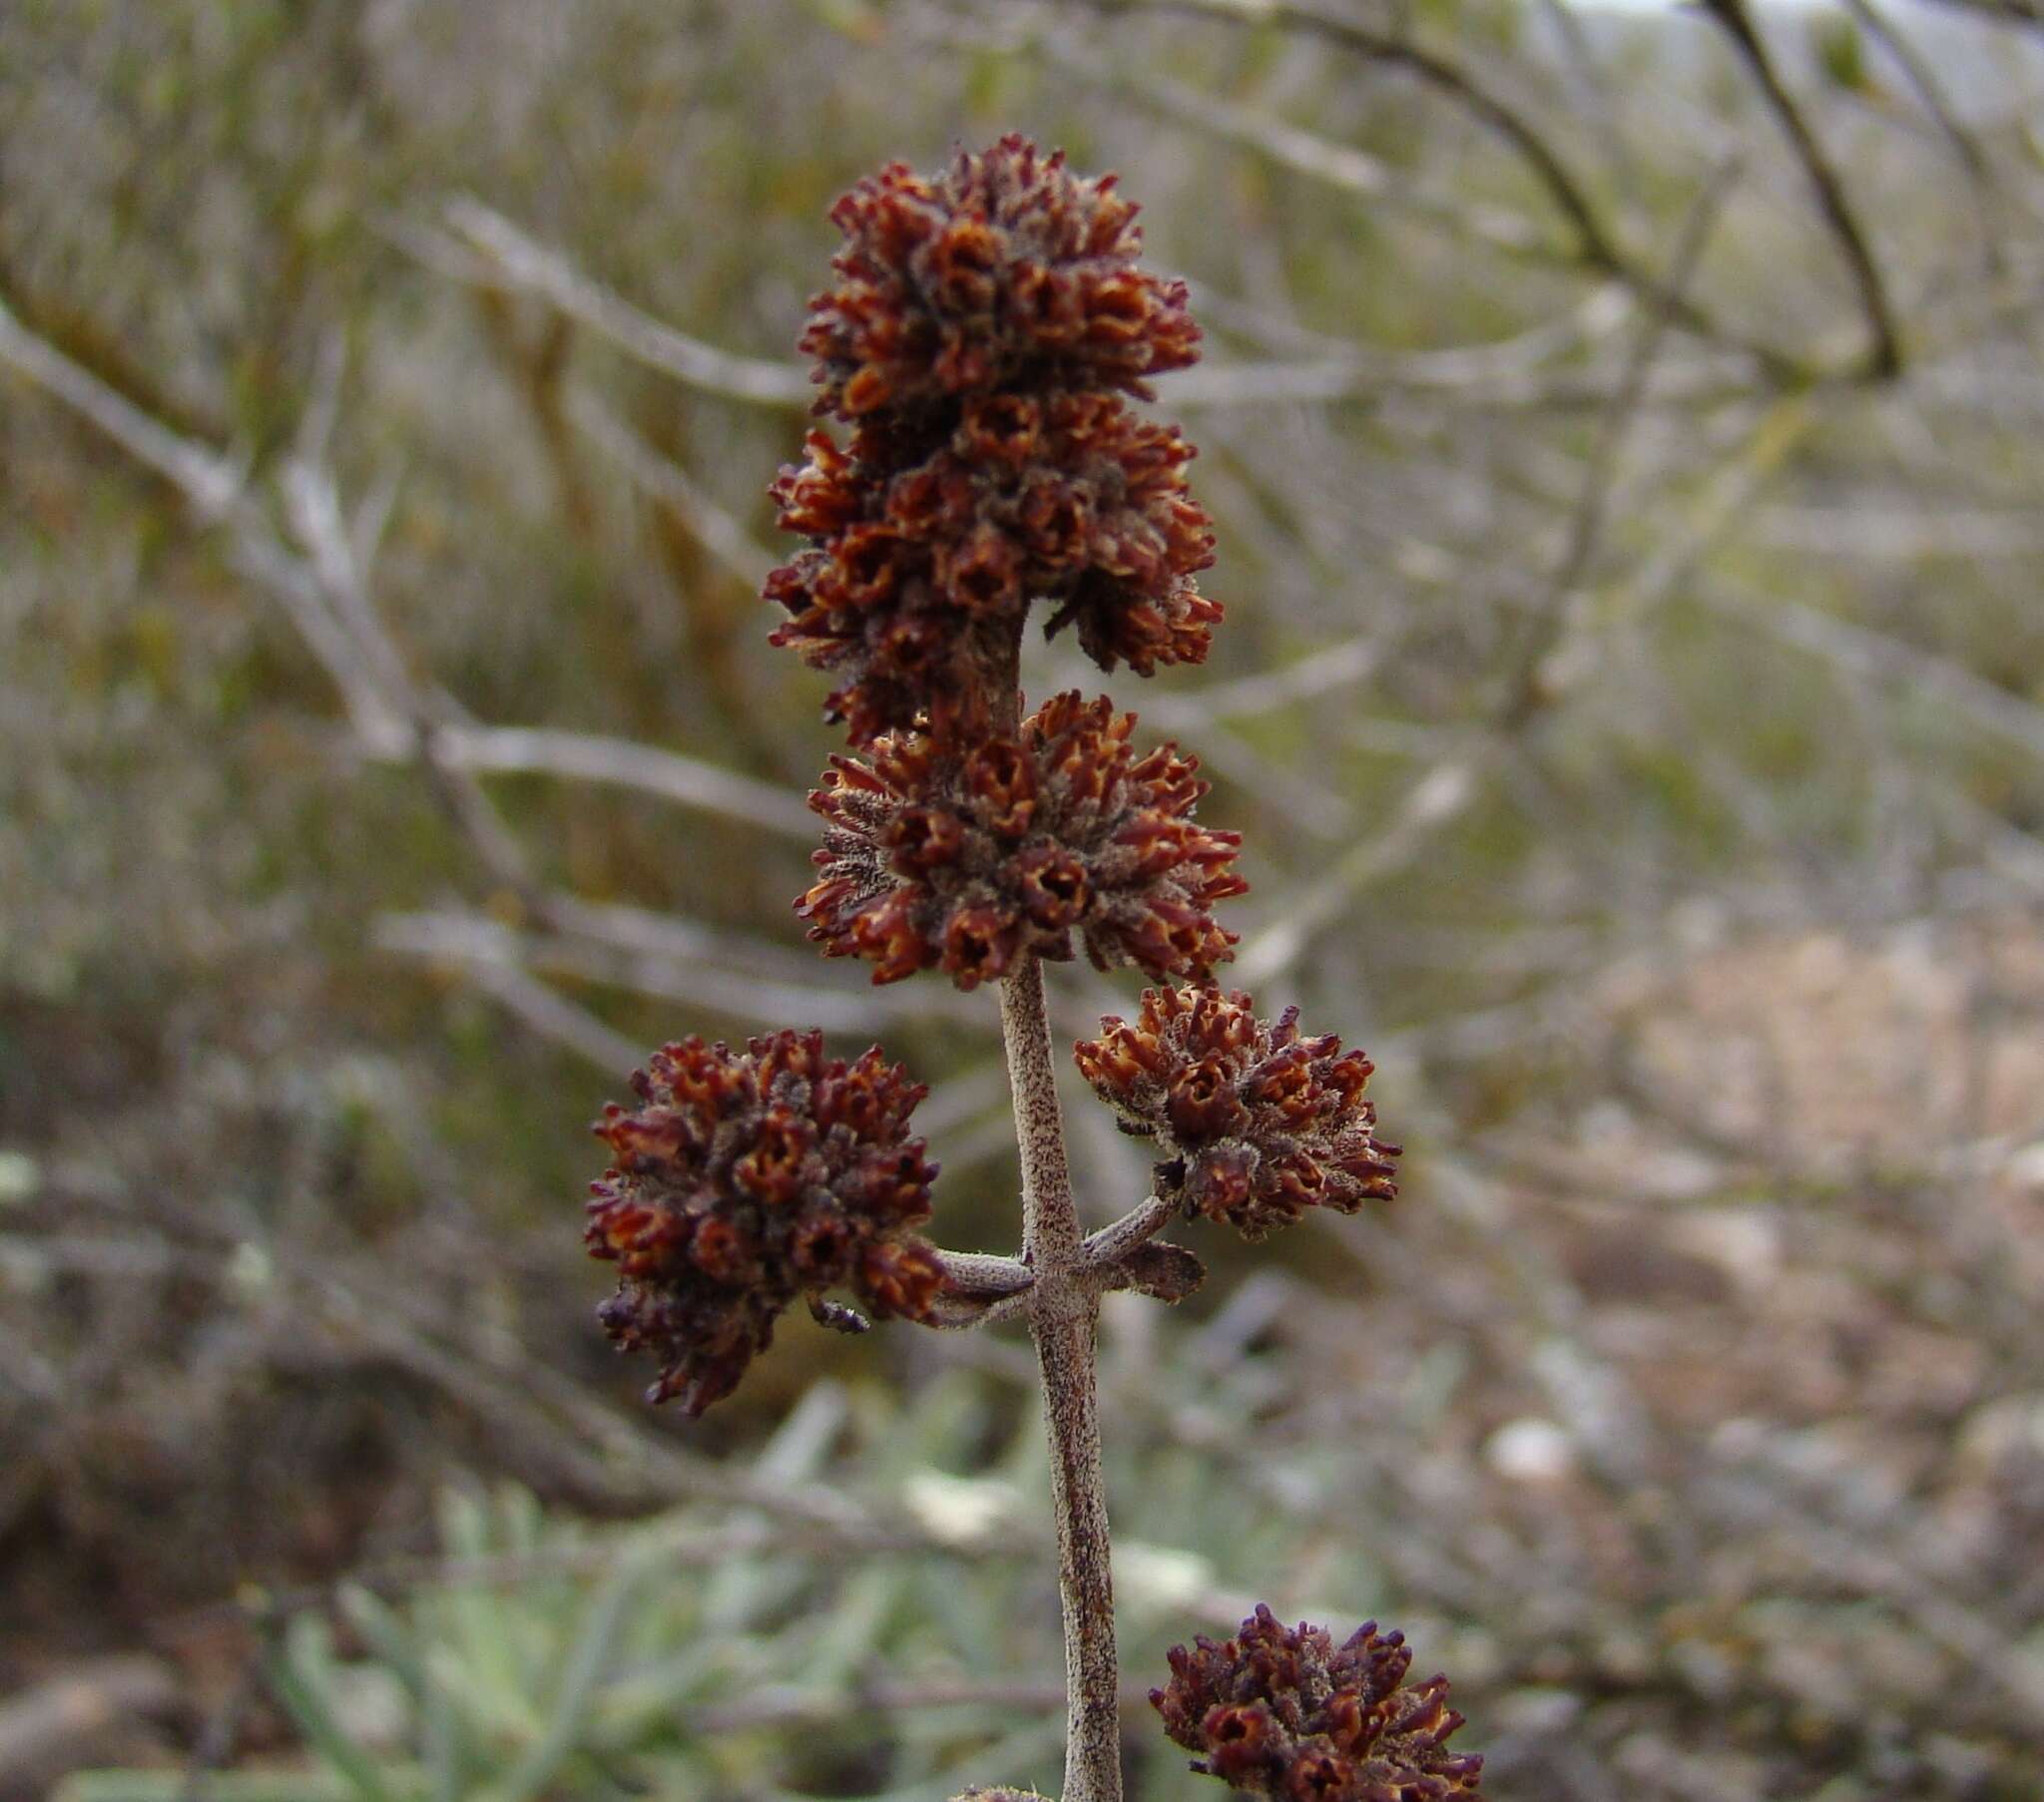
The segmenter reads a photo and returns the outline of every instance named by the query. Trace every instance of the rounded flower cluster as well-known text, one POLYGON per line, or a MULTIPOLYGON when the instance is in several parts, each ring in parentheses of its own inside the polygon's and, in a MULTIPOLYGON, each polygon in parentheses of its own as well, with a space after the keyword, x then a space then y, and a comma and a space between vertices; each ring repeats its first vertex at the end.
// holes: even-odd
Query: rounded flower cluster
POLYGON ((785 471, 773 487, 781 528, 809 536, 812 546, 768 578, 767 596, 791 616, 773 638, 839 678, 826 704, 858 743, 960 699, 1009 644, 1032 600, 1051 604, 1050 631, 1071 625, 1088 655, 1109 671, 1124 661, 1145 676, 1162 665, 1203 661, 1221 607, 1198 593, 1191 576, 1212 562, 1213 537, 1206 516, 1188 494, 1183 468, 1194 452, 1177 428, 1142 420, 1111 394, 982 394, 965 401, 949 434, 904 459, 902 433, 867 426, 842 450, 825 433, 810 434, 805 465, 785 471))
POLYGON ((839 281, 814 301, 801 348, 817 358, 818 410, 851 421, 881 410, 907 411, 959 395, 1013 384, 1105 387, 1145 395, 1145 377, 1194 363, 1200 333, 1186 310, 1186 287, 1141 269, 1137 208, 1115 192, 1115 177, 1086 181, 1070 173, 1061 152, 1046 156, 1021 135, 1009 135, 981 155, 959 151, 944 174, 926 180, 898 162, 859 182, 831 211, 847 242, 833 262, 839 281))
POLYGON ((663 1366, 649 1400, 677 1399, 694 1416, 730 1392, 753 1357, 769 1344, 775 1319, 796 1297, 846 1287, 880 1314, 924 1318, 945 1277, 937 1252, 909 1231, 929 1217, 933 1166, 907 1129, 912 1110, 926 1092, 871 1049, 851 1065, 824 1055, 820 1033, 780 1032, 754 1038, 742 1054, 695 1038, 665 1046, 633 1080, 638 1107, 608 1106, 594 1130, 610 1145, 614 1164, 592 1187, 585 1240, 593 1256, 619 1264, 620 1286, 599 1317, 620 1348, 652 1350, 663 1366))
POLYGON ((768 577, 766 595, 788 616, 772 637, 836 679, 825 706, 859 745, 891 729, 984 730, 988 689, 1007 680, 1021 625, 1033 601, 1048 604, 1047 631, 1073 627, 1085 652, 1108 671, 1125 661, 1140 674, 1204 659, 1220 610, 1192 581, 1213 559, 1213 531, 1185 483, 1193 448, 1176 428, 1140 418, 1123 398, 1151 374, 1195 361, 1198 334, 1184 308, 1184 289, 1137 268, 1133 211, 1105 182, 1085 183, 1017 137, 924 182, 896 165, 852 190, 832 215, 850 240, 837 259, 840 283, 816 299, 803 345, 818 357, 819 408, 853 427, 845 444, 812 432, 804 464, 783 470, 772 490, 783 529, 806 536, 810 546, 768 577))
POLYGON ((1341 1053, 1336 1037, 1301 1038, 1294 1007, 1274 1024, 1258 1019, 1249 995, 1197 988, 1146 990, 1137 1022, 1103 1018, 1101 1038, 1077 1046, 1077 1064, 1098 1095, 1121 1114, 1124 1130, 1155 1138, 1167 1154, 1159 1180, 1178 1189, 1187 1212, 1225 1221, 1255 1240, 1317 1205, 1352 1214, 1368 1199, 1393 1197, 1396 1147, 1375 1137, 1375 1106, 1364 1094, 1373 1066, 1360 1052, 1341 1053))
POLYGON ((1410 1688, 1403 1683, 1413 1656, 1399 1633, 1381 1634, 1368 1622, 1337 1648, 1326 1629, 1304 1625, 1286 1630, 1262 1603, 1234 1639, 1218 1644, 1205 1636, 1171 1651, 1172 1680, 1150 1694, 1173 1741, 1201 1755, 1192 1767, 1250 1793, 1291 1802, 1477 1802, 1482 1758, 1446 1749, 1464 1718, 1447 1705, 1448 1680, 1438 1675, 1410 1688))
POLYGON ((957 754, 926 734, 889 735, 873 745, 870 764, 839 755, 810 804, 830 823, 815 861, 821 875, 796 904, 827 953, 869 958, 878 983, 939 967, 962 989, 999 979, 1024 952, 1059 961, 1073 956, 1075 933, 1100 969, 1133 964, 1153 976, 1207 976, 1235 942, 1212 918, 1212 904, 1248 887, 1232 868, 1241 836, 1198 825, 1192 813, 1209 786, 1172 743, 1137 757, 1127 743, 1136 718, 1068 690, 1023 721, 1019 738, 990 737, 957 754))

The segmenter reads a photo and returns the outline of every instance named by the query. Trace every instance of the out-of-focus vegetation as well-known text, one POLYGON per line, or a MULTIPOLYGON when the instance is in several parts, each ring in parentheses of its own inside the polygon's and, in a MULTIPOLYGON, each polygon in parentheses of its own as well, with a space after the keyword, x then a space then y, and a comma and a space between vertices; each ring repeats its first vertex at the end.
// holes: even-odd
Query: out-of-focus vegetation
MULTIPOLYGON (((1207 759, 1215 821, 1253 827, 1241 980, 1370 1049, 1410 1181, 1397 1209, 1232 1254, 1176 1315, 1111 1310, 1105 1379, 1131 1684, 1262 1596, 1292 1616, 1395 1620, 1454 1681, 1498 1797, 2015 1801, 2035 1795, 2044 1723, 2044 35, 2021 1, 1610 14, 1547 5, 1032 4, 10 0, 0 23, 0 1791, 32 1795, 71 1765, 82 1797, 937 1795, 1054 1769, 1056 1635, 1020 1347, 891 1330, 852 1344, 793 1323, 736 1400, 698 1429, 646 1417, 587 1317, 602 1283, 575 1243, 589 1117, 658 1039, 819 1022, 841 1050, 876 1036, 928 1078, 948 1241, 1005 1240, 1012 1180, 990 1001, 818 964, 788 914, 810 842, 798 797, 832 746, 813 677, 766 649, 758 579, 777 555, 763 489, 803 428, 793 336, 832 243, 823 210, 864 169, 1023 128, 1143 199, 1152 259, 1192 278, 1211 356, 1161 396, 1198 442, 1230 618, 1209 668, 1116 691, 1207 759)), ((1100 1211, 1133 1196, 1142 1168, 1091 1110, 1078 1148, 1100 1211)), ((1129 1731, 1146 1797, 1197 1791, 1136 1704, 1129 1731)), ((1053 998, 1075 1031, 1119 988, 1075 972, 1053 998)), ((1100 685, 1061 644, 1030 682, 1100 685)))

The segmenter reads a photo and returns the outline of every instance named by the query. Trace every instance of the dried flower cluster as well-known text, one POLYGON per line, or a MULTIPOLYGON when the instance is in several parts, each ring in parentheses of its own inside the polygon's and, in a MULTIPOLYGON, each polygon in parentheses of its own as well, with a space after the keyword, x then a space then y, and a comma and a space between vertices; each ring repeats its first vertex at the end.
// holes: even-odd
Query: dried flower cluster
POLYGON ((1123 661, 1145 676, 1161 665, 1203 661, 1220 609, 1191 580, 1212 561, 1213 533, 1184 481, 1192 449, 1176 428, 1141 419, 1122 396, 1147 393, 1144 377, 1195 361, 1199 334, 1186 311, 1184 287, 1140 269, 1134 211, 1106 181, 1084 182, 1016 136, 926 182, 897 164, 857 186, 832 213, 848 241, 836 260, 839 283, 816 299, 803 346, 817 357, 818 409, 853 427, 847 446, 813 432, 804 466, 785 470, 773 489, 783 529, 807 536, 811 547, 767 579, 766 595, 790 616, 773 638, 837 679, 825 705, 861 746, 884 731, 924 727, 944 736, 981 729, 1032 600, 1051 604, 1050 631, 1073 625, 1085 652, 1110 671, 1123 661))
MULTIPOLYGON (((826 420, 771 489, 783 528, 808 540, 765 590, 784 616, 772 638, 833 677, 825 708, 850 737, 809 802, 825 823, 815 879, 796 904, 826 955, 864 958, 881 984, 934 968, 965 990, 998 979, 1024 1175, 1024 1257, 944 1252, 919 1237, 935 1172, 908 1122, 923 1091, 873 1049, 850 1065, 824 1057, 819 1034, 770 1033, 739 1053, 695 1039, 666 1047, 634 1081, 639 1106, 609 1108, 597 1127, 616 1160, 593 1190, 586 1241, 621 1277, 600 1315, 613 1338, 662 1362, 651 1396, 697 1413, 730 1392, 797 1296, 834 1324, 848 1314, 821 1297, 846 1288, 878 1312, 954 1327, 1026 1313, 1038 1346, 1054 1465, 1069 1687, 1066 1802, 1120 1802, 1111 1565, 1090 1364, 1101 1294, 1118 1289, 1177 1301, 1204 1273, 1193 1253, 1154 1236, 1174 1210, 1231 1224, 1253 1240, 1320 1205, 1346 1213, 1394 1193, 1396 1147, 1376 1138, 1368 1060, 1212 986, 1236 941, 1213 909, 1241 891, 1239 836, 1196 821, 1208 785, 1176 744, 1134 750, 1135 715, 1068 690, 1023 718, 1018 656, 1035 602, 1106 671, 1202 662, 1221 611, 1193 582, 1212 560, 1213 532, 1185 485, 1190 443, 1132 410, 1151 377, 1197 358, 1184 287, 1140 269, 1133 206, 1013 136, 927 180, 896 164, 854 187, 832 214, 846 240, 804 335, 826 420), (1133 965, 1162 986, 1075 1051, 1083 1074, 1131 1131, 1158 1143, 1157 1195, 1087 1236, 1071 1190, 1038 960, 1070 960, 1081 946, 1101 970, 1133 965)), ((1453 1753, 1444 1678, 1407 1688, 1403 1641, 1367 1625, 1337 1649, 1320 1628, 1283 1629, 1262 1606, 1235 1640, 1173 1650, 1170 1687, 1151 1693, 1172 1736, 1236 1788, 1291 1802, 1474 1802, 1480 1759, 1453 1753)), ((975 1802, 1026 1802, 1028 1791, 970 1790, 975 1802)))
POLYGON ((899 162, 862 181, 836 203, 830 216, 848 241, 833 262, 839 282, 815 301, 801 348, 816 357, 822 410, 849 421, 882 410, 901 412, 1007 386, 1095 386, 1148 396, 1144 378, 1197 361, 1199 332, 1186 309, 1186 286, 1140 268, 1136 207, 1118 195, 1114 176, 1085 181, 1020 135, 1009 135, 982 155, 959 151, 945 173, 925 180, 899 162))
POLYGON ((1194 823, 1193 806, 1208 789, 1196 762, 1169 743, 1138 758, 1128 742, 1136 718, 1072 691, 1058 695, 1023 723, 1019 738, 988 737, 958 757, 928 734, 889 735, 872 746, 870 764, 840 756, 811 804, 830 824, 815 860, 822 874, 798 904, 827 953, 871 959, 876 982, 891 982, 926 968, 941 968, 962 989, 1003 976, 1022 953, 1069 960, 1076 932, 1097 968, 1134 964, 1152 976, 1207 976, 1235 942, 1212 918, 1212 904, 1248 886, 1232 868, 1240 837, 1194 823))
POLYGON ((1261 1603, 1236 1637, 1218 1645, 1205 1635, 1170 1652, 1171 1682, 1150 1694, 1173 1741, 1199 1754, 1193 1769, 1222 1778, 1236 1789, 1288 1802, 1476 1802, 1482 1757, 1446 1749, 1464 1718, 1447 1705, 1448 1680, 1437 1675, 1416 1686, 1404 1685, 1412 1654, 1399 1633, 1378 1634, 1374 1621, 1366 1623, 1337 1648, 1327 1630, 1303 1624, 1288 1630, 1261 1603))
POLYGON ((944 1276, 936 1252, 909 1232, 928 1218, 934 1167, 906 1128, 924 1090, 872 1049, 851 1065, 824 1056, 820 1033, 780 1032, 753 1039, 743 1054, 694 1038, 667 1046, 632 1080, 639 1107, 609 1106, 595 1129, 610 1145, 615 1164, 593 1185, 585 1237, 592 1254, 619 1264, 620 1287, 599 1315, 620 1348, 653 1350, 664 1368, 648 1399, 676 1399, 693 1416, 730 1392, 753 1357, 768 1345, 777 1315, 797 1296, 849 1288, 877 1312, 915 1318, 926 1314, 944 1276))
POLYGON ((1225 1221, 1255 1240, 1317 1205, 1352 1214, 1367 1200, 1393 1197, 1397 1147, 1375 1137, 1376 1112, 1365 1091, 1373 1066, 1360 1052, 1341 1053, 1338 1038, 1299 1036, 1296 1008, 1287 1009, 1275 1024, 1259 1019, 1247 993, 1167 988, 1145 992, 1138 1021, 1104 1018, 1102 1036, 1075 1048, 1079 1067, 1098 1095, 1118 1112, 1125 1131, 1155 1138, 1167 1154, 1158 1180, 1181 1196, 1187 1212, 1225 1221))

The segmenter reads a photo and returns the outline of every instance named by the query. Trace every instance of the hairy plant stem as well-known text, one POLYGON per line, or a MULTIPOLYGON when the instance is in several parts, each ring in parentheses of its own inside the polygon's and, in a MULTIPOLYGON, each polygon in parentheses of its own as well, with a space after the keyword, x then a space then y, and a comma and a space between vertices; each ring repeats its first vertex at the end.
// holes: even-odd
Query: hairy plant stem
POLYGON ((1041 963, 1026 953, 1000 984, 1003 1033, 1021 1154, 1025 1260, 1035 1269, 1030 1322, 1039 1357, 1059 1554, 1068 1707, 1067 1758, 1062 1802, 1120 1802, 1122 1791, 1119 1733, 1118 1678, 1107 1519, 1098 1420, 1095 1352, 1099 1299, 1082 1258, 1084 1243, 1071 1186, 1055 1081, 1041 963))

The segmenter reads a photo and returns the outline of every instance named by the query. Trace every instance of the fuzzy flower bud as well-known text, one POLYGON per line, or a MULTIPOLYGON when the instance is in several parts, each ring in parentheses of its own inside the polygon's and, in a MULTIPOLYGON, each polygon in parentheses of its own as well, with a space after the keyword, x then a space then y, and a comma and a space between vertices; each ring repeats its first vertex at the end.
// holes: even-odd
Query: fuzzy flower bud
POLYGON ((1446 1742, 1464 1721, 1447 1703, 1448 1682, 1442 1675, 1412 1687, 1403 1683, 1413 1656, 1399 1633, 1381 1634, 1367 1622, 1337 1649, 1323 1627, 1284 1628, 1263 1603, 1232 1640, 1219 1644, 1205 1636, 1170 1651, 1172 1680, 1150 1695, 1172 1740, 1201 1755, 1191 1768, 1223 1779, 1235 1789, 1287 1802, 1478 1802, 1481 1756, 1449 1752, 1446 1742))
POLYGON ((979 154, 959 151, 944 174, 926 179, 897 163, 862 181, 836 203, 831 216, 847 241, 833 262, 839 281, 816 299, 801 347, 817 358, 818 410, 851 422, 879 410, 908 411, 962 394, 1011 385, 1100 387, 1147 395, 1144 378, 1196 361, 1199 333, 1186 310, 1186 286, 1140 269, 1136 207, 1116 193, 1114 176, 1084 181, 1018 134, 979 154))
POLYGON ((784 1031, 754 1038, 742 1054, 695 1038, 666 1046, 632 1080, 638 1107, 608 1106, 594 1130, 610 1145, 615 1164, 592 1186, 585 1240, 593 1256, 619 1264, 620 1286, 598 1315, 621 1349, 650 1349, 663 1363, 649 1400, 677 1399, 694 1416, 730 1392, 753 1357, 767 1347, 777 1315, 800 1294, 818 1308, 824 1289, 849 1288, 879 1314, 924 1318, 944 1279, 938 1254, 909 1230, 928 1219, 934 1166, 907 1130, 911 1111, 926 1092, 872 1048, 851 1065, 824 1056, 820 1034, 784 1031))
POLYGON ((1187 1212, 1226 1221, 1254 1240, 1297 1219, 1311 1205, 1353 1213, 1368 1199, 1393 1196, 1396 1147, 1375 1137, 1375 1105, 1364 1094, 1373 1066, 1359 1051, 1342 1054, 1336 1037, 1300 1038, 1293 1007, 1274 1024, 1258 1019, 1249 995, 1194 988, 1146 990, 1137 1023, 1105 1017, 1101 1038, 1077 1045, 1075 1057, 1089 1084, 1120 1115, 1123 1130, 1157 1139, 1167 1155, 1159 1181, 1179 1191, 1187 1212))
POLYGON ((925 968, 942 968, 961 989, 1000 978, 1024 951, 1057 961, 1073 956, 1075 933, 1099 969, 1133 964, 1153 976, 1205 976, 1231 954, 1235 937, 1214 923, 1212 905, 1248 887, 1232 869, 1240 835, 1197 825, 1193 809, 1209 786, 1171 743, 1138 758, 1127 743, 1136 718, 1072 691, 1059 694, 1023 722, 1019 739, 989 738, 964 751, 923 733, 884 737, 872 747, 870 764, 840 756, 810 805, 830 823, 815 860, 821 875, 796 904, 827 953, 871 959, 876 982, 892 982, 925 968))

